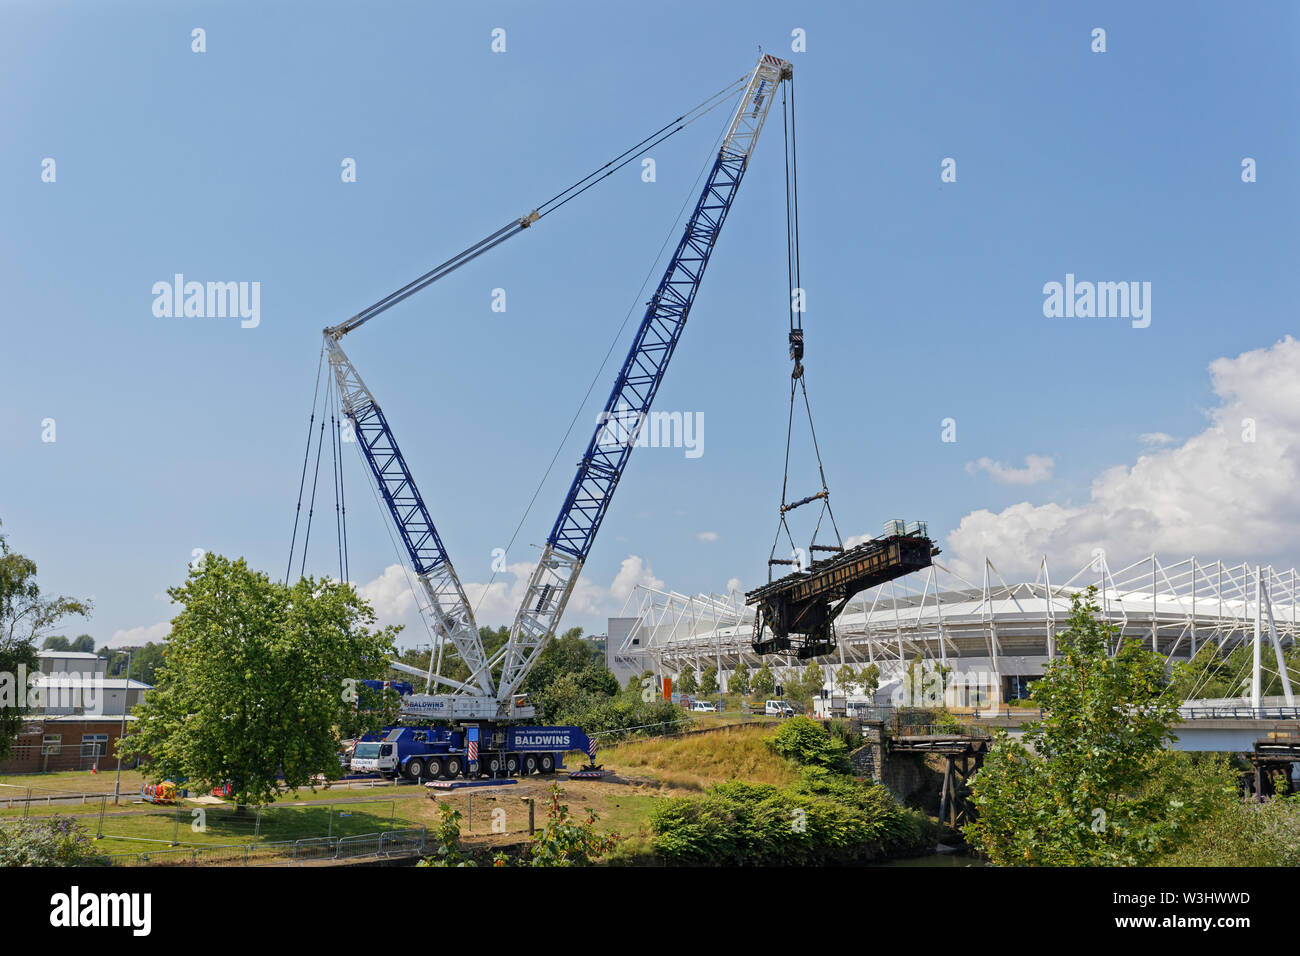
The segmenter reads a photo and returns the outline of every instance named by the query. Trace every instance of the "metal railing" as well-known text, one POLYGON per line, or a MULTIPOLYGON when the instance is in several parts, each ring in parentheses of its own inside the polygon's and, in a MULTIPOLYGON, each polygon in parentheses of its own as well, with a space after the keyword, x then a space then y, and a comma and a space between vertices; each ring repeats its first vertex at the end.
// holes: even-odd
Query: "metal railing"
MULTIPOLYGON (((7 784, 0 784, 0 809, 7 810, 18 808, 23 808, 25 812, 34 806, 42 806, 51 807, 57 804, 61 806, 99 804, 105 796, 111 798, 115 795, 113 789, 88 791, 7 784)), ((119 798, 133 799, 138 797, 138 788, 124 788, 118 794, 119 798)))
POLYGON ((1300 706, 1267 706, 1255 707, 1248 705, 1195 705, 1179 707, 1178 715, 1185 720, 1208 719, 1272 719, 1291 720, 1300 719, 1300 706))
POLYGON ((427 835, 425 827, 340 837, 325 837, 270 843, 193 847, 108 855, 108 861, 111 866, 288 866, 319 862, 367 858, 396 858, 417 855, 424 851, 427 835))

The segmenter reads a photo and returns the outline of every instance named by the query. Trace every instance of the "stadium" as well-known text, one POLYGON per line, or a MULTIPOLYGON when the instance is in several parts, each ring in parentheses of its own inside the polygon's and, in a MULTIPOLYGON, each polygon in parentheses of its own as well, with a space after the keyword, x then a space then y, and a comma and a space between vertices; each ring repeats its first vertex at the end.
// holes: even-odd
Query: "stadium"
MULTIPOLYGON (((1224 652, 1262 637, 1266 667, 1282 663, 1281 649, 1295 646, 1298 623, 1296 570, 1202 561, 1194 556, 1168 565, 1153 554, 1114 572, 1100 553, 1094 561, 1057 581, 1044 556, 1033 580, 1005 582, 992 559, 984 562, 982 580, 972 583, 936 560, 931 568, 865 591, 853 599, 836 622, 837 649, 819 660, 830 688, 837 667, 876 664, 880 669, 879 703, 895 698, 914 659, 949 669, 961 699, 947 701, 957 706, 1020 699, 1057 651, 1057 635, 1066 625, 1072 596, 1094 585, 1102 618, 1116 627, 1124 640, 1141 640, 1172 663, 1188 659, 1210 641, 1224 652)), ((752 652, 753 609, 745 607, 743 593, 688 595, 640 586, 627 603, 632 615, 609 619, 608 662, 620 679, 649 670, 667 677, 716 665, 723 688, 742 659, 752 672, 766 661, 780 676, 795 677, 806 664, 781 653, 762 658, 752 652)))

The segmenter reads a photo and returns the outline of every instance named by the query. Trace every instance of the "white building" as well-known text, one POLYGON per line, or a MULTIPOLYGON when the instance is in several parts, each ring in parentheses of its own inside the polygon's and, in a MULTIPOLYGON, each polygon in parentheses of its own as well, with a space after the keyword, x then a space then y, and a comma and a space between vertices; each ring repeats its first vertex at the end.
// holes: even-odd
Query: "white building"
POLYGON ((49 716, 121 716, 140 704, 151 686, 140 681, 107 677, 107 660, 92 653, 43 650, 38 652, 41 674, 34 686, 40 695, 34 709, 37 714, 49 716))

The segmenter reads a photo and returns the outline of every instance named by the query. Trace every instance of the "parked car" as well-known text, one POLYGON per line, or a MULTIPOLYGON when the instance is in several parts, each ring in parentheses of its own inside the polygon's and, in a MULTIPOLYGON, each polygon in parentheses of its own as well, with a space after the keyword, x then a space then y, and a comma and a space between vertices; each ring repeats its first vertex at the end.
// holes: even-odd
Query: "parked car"
POLYGON ((764 714, 768 716, 790 717, 795 714, 793 707, 787 702, 780 700, 765 700, 764 714))
POLYGON ((692 705, 691 709, 693 712, 716 713, 717 709, 716 705, 711 701, 697 700, 692 705))

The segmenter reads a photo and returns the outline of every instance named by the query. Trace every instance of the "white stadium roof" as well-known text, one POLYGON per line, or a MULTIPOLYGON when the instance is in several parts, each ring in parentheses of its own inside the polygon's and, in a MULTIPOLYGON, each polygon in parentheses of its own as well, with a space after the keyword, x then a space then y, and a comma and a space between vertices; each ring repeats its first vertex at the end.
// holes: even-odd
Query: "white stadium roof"
MULTIPOLYGON (((863 592, 854 598, 836 622, 839 649, 821 662, 901 662, 917 656, 945 660, 1045 657, 1055 652, 1055 634, 1064 627, 1073 595, 1095 584, 1102 616, 1120 629, 1124 637, 1146 640, 1168 658, 1186 658, 1207 641, 1229 646, 1254 636, 1257 617, 1265 634, 1274 634, 1282 644, 1293 643, 1300 629, 1297 570, 1203 561, 1193 556, 1170 565, 1151 555, 1112 573, 1103 556, 1057 583, 1044 556, 1033 580, 1006 582, 987 559, 981 583, 969 582, 938 561, 929 569, 863 592)), ((718 663, 728 671, 742 658, 753 667, 760 659, 750 651, 754 615, 739 592, 691 596, 641 586, 628 601, 636 606, 635 620, 619 650, 648 656, 660 667, 671 672, 686 664, 718 663)), ((779 664, 798 665, 792 656, 776 655, 779 664)))

